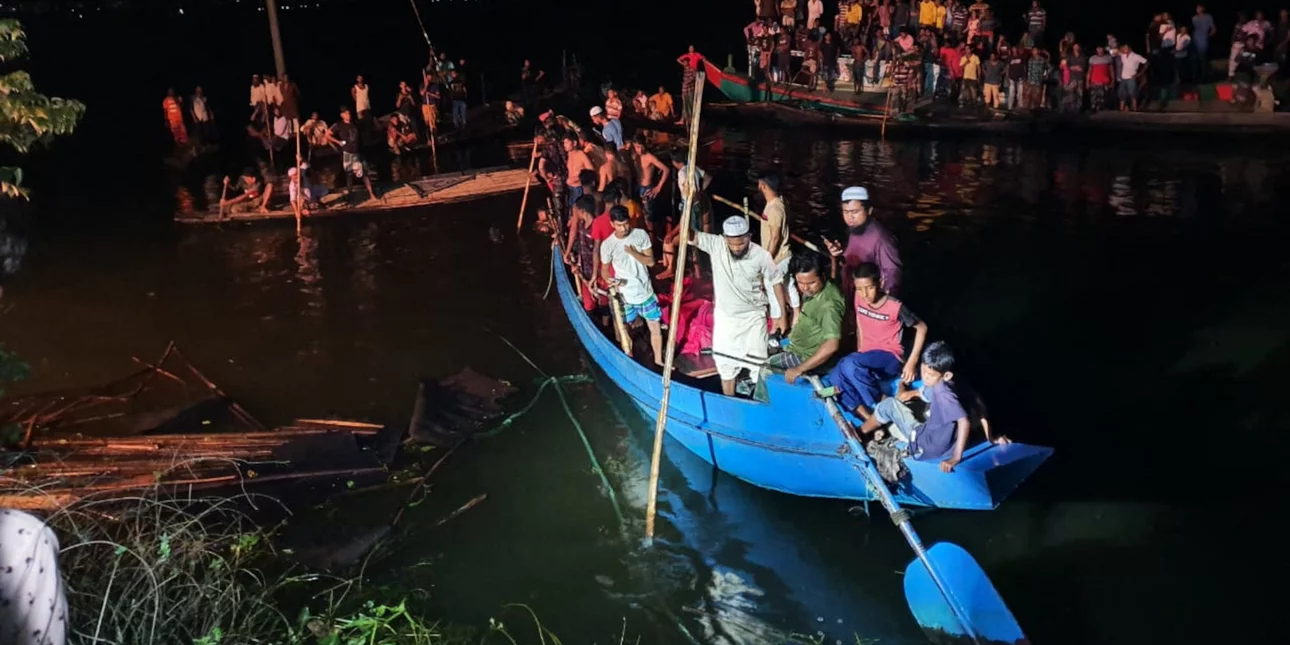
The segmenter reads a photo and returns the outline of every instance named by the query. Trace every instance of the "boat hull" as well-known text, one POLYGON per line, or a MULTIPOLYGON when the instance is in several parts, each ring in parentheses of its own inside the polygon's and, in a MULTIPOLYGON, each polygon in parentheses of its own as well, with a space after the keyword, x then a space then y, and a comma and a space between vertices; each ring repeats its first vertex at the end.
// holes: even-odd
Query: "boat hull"
MULTIPOLYGON (((798 496, 868 501, 875 499, 855 467, 856 459, 850 455, 843 436, 809 386, 801 382, 790 386, 780 375, 771 375, 766 382, 770 403, 724 396, 673 380, 666 431, 677 442, 718 469, 756 486, 798 496)), ((1052 453, 1050 448, 1015 443, 1003 446, 984 444, 970 448, 952 474, 940 472, 938 461, 905 460, 910 475, 893 489, 896 500, 903 505, 974 510, 992 510, 1052 453)), ((628 396, 641 414, 650 419, 657 419, 662 393, 661 376, 628 357, 595 325, 583 309, 558 253, 555 270, 560 299, 577 335, 593 361, 628 396)))
POLYGON ((774 102, 789 102, 804 108, 846 116, 871 115, 882 115, 887 109, 887 92, 831 92, 810 90, 800 86, 783 84, 771 84, 761 81, 755 81, 744 75, 723 70, 705 60, 705 72, 707 80, 730 100, 739 103, 774 102))

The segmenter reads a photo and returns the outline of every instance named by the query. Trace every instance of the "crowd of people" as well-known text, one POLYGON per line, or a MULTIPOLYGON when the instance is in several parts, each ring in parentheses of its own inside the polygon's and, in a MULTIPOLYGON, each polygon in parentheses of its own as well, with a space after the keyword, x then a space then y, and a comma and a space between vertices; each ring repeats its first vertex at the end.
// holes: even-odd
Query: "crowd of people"
MULTIPOLYGON (((1057 39, 1040 0, 1033 0, 1011 32, 988 2, 951 0, 840 0, 827 12, 821 0, 755 0, 757 18, 744 29, 754 73, 773 82, 793 82, 835 91, 838 80, 853 84, 856 92, 869 85, 891 84, 894 110, 907 113, 918 100, 928 99, 993 110, 1048 109, 1075 112, 1107 109, 1136 110, 1149 98, 1164 100, 1214 78, 1210 53, 1219 26, 1202 4, 1189 20, 1176 21, 1168 12, 1155 15, 1146 28, 1141 48, 1132 39, 1110 33, 1093 43, 1081 42, 1069 31, 1057 39)), ((1254 82, 1258 66, 1272 62, 1284 66, 1290 43, 1290 16, 1283 9, 1275 26, 1258 11, 1248 21, 1243 13, 1236 17, 1226 78, 1254 82)))
MULTIPOLYGON (((765 372, 779 372, 790 385, 809 375, 822 376, 823 395, 836 397, 846 409, 863 421, 862 430, 868 436, 884 428, 895 448, 915 458, 940 461, 942 469, 950 472, 961 460, 972 424, 979 424, 993 442, 1007 439, 992 436, 980 400, 955 378, 953 352, 943 341, 929 342, 929 326, 899 299, 903 270, 899 248, 893 235, 875 218, 867 189, 853 186, 841 192, 841 211, 849 236, 844 244, 825 239, 824 248, 792 250, 789 212, 776 173, 759 176, 760 212, 717 219, 712 209, 711 177, 696 167, 691 217, 691 243, 709 260, 711 280, 710 326, 705 328, 699 316, 678 332, 678 346, 708 346, 724 395, 764 397, 765 372), (844 333, 853 324, 857 341, 854 353, 842 348, 844 333), (752 217, 759 222, 759 242, 753 242, 752 217), (916 400, 926 407, 926 420, 915 414, 916 400), (893 395, 888 390, 893 379, 900 382, 893 395), (905 351, 905 334, 912 336, 909 351, 905 351)), ((609 95, 605 104, 590 108, 591 128, 551 112, 541 114, 536 136, 536 170, 554 198, 541 223, 555 236, 587 313, 620 339, 635 324, 647 328, 653 362, 663 365, 663 321, 668 307, 684 305, 660 300, 656 286, 671 280, 701 281, 698 259, 688 268, 675 263, 689 172, 680 151, 656 150, 641 135, 625 141, 609 95), (614 306, 620 306, 622 327, 611 321, 614 306)))
MULTIPOLYGON (((371 185, 371 171, 364 153, 382 142, 396 159, 447 131, 463 132, 468 124, 467 95, 467 63, 432 51, 428 64, 420 70, 419 82, 400 81, 389 105, 373 99, 373 89, 362 74, 357 76, 349 90, 349 100, 336 111, 336 121, 329 123, 319 111, 303 113, 300 87, 286 75, 256 74, 250 78, 248 109, 243 125, 247 141, 257 155, 264 159, 278 176, 286 176, 292 206, 308 211, 326 191, 309 168, 316 155, 339 155, 347 191, 361 183, 372 200, 377 197, 371 185)), ((178 150, 216 141, 215 114, 202 88, 197 86, 186 101, 171 88, 162 103, 165 124, 178 150)), ((225 178, 220 205, 232 211, 268 210, 274 183, 267 180, 253 167, 248 167, 240 178, 225 178)), ((516 124, 524 115, 523 103, 531 102, 546 91, 547 77, 525 60, 519 74, 520 104, 506 101, 506 117, 516 124)), ((670 97, 660 87, 660 93, 670 111, 670 97)))

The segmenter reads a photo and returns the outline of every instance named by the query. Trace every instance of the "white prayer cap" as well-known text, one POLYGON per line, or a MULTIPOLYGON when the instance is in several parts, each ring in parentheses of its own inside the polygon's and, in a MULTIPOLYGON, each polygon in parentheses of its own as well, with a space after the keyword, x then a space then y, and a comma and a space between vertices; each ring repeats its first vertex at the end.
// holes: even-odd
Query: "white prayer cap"
POLYGON ((727 237, 741 237, 749 234, 749 224, 746 218, 737 216, 733 216, 726 219, 722 224, 723 234, 727 237))
POLYGON ((847 187, 841 194, 841 201, 846 202, 859 200, 860 201, 869 201, 869 194, 866 188, 857 186, 847 187))
POLYGON ((593 117, 601 114, 604 112, 600 106, 593 106, 590 110, 589 114, 593 117))

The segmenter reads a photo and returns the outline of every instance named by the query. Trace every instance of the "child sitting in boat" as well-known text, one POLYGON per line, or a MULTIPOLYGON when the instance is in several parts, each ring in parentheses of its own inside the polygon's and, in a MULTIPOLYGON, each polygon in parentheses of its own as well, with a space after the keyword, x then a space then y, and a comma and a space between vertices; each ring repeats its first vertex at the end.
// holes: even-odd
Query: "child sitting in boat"
POLYGON ((856 353, 843 358, 828 376, 829 382, 840 390, 840 399, 846 409, 867 420, 881 396, 884 384, 898 376, 906 385, 913 382, 919 354, 922 350, 928 330, 928 325, 897 299, 885 292, 879 267, 872 262, 862 262, 852 272, 855 292, 855 310, 858 340, 856 353), (915 329, 915 336, 909 357, 905 360, 902 339, 905 328, 915 329))
POLYGON ((902 382, 899 386, 896 396, 884 399, 875 406, 873 413, 861 427, 862 434, 870 434, 885 426, 910 457, 925 461, 940 460, 940 469, 948 474, 959 464, 966 446, 973 419, 978 420, 988 441, 1001 444, 1010 442, 1005 436, 992 437, 982 400, 968 389, 954 382, 954 356, 948 344, 943 341, 935 341, 923 351, 920 368, 921 388, 917 390, 908 389, 902 382), (927 419, 921 422, 907 404, 917 399, 927 403, 927 419))
MULTIPOLYGON (((655 263, 649 235, 643 229, 631 227, 629 209, 620 205, 613 205, 609 210, 609 218, 613 228, 613 234, 601 243, 600 250, 602 276, 607 283, 616 284, 624 305, 624 323, 629 326, 638 318, 643 318, 650 332, 651 345, 656 364, 662 365, 661 310, 651 282, 649 270, 655 263)), ((616 334, 621 332, 615 327, 616 334)))

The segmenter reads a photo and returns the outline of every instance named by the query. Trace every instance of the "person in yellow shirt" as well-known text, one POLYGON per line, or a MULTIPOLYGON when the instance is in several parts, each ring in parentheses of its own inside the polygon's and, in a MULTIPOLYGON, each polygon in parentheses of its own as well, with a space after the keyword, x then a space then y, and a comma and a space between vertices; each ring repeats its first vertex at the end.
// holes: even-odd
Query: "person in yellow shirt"
POLYGON ((980 58, 975 51, 970 49, 965 45, 961 45, 961 51, 963 52, 962 63, 963 80, 959 100, 960 107, 969 106, 974 106, 979 102, 981 90, 980 86, 981 64, 980 58))
POLYGON ((862 3, 858 1, 854 1, 850 5, 846 13, 846 22, 848 25, 857 26, 862 22, 863 10, 862 3))
POLYGON ((649 118, 653 120, 665 120, 673 118, 674 105, 672 96, 666 91, 665 87, 660 86, 658 92, 650 98, 648 102, 650 113, 649 118))
POLYGON ((935 25, 936 29, 942 32, 944 31, 948 13, 948 10, 946 0, 937 0, 936 5, 936 15, 935 25))
POLYGON ((937 5, 934 0, 922 0, 919 5, 919 25, 923 27, 934 27, 936 22, 937 5))

